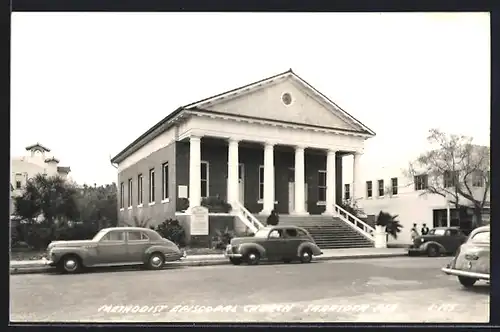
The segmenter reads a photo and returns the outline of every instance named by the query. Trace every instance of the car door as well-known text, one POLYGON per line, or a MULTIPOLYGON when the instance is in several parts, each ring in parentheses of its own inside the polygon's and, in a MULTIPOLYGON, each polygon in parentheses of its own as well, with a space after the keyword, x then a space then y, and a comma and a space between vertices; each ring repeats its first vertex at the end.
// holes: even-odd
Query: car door
POLYGON ((302 239, 297 229, 295 228, 288 228, 284 230, 284 232, 285 236, 283 248, 284 252, 283 251, 284 258, 291 259, 295 258, 299 255, 297 253, 299 245, 302 241, 302 239))
POLYGON ((285 241, 283 231, 282 229, 272 229, 269 233, 268 238, 264 246, 266 250, 266 255, 269 260, 278 260, 282 259, 284 253, 284 249, 285 241))
POLYGON ((97 248, 96 264, 118 264, 127 262, 128 252, 127 253, 125 231, 121 230, 110 230, 99 242, 97 248))
POLYGON ((128 255, 127 260, 131 263, 139 263, 143 262, 144 253, 150 244, 150 240, 145 233, 137 230, 136 230, 126 232, 127 245, 127 249, 128 255))

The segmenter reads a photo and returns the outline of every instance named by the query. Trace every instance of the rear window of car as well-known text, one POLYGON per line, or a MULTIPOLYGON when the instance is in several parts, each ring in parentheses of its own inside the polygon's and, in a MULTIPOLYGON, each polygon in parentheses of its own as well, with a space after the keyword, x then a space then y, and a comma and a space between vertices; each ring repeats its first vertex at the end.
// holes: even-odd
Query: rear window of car
POLYGON ((471 241, 474 242, 489 243, 490 241, 490 233, 489 231, 485 231, 483 232, 479 232, 475 234, 471 237, 471 241))

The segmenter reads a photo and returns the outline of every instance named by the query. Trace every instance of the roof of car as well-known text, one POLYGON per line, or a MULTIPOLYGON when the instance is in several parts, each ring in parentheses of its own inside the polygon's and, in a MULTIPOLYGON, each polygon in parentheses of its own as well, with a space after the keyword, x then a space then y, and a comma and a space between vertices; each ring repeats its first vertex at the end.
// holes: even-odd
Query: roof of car
POLYGON ((474 229, 471 233, 471 235, 472 235, 479 232, 488 231, 490 230, 490 226, 488 225, 484 226, 481 226, 474 229))
POLYGON ((436 227, 433 229, 441 229, 445 230, 450 229, 456 229, 460 230, 460 227, 452 226, 448 227, 436 227))

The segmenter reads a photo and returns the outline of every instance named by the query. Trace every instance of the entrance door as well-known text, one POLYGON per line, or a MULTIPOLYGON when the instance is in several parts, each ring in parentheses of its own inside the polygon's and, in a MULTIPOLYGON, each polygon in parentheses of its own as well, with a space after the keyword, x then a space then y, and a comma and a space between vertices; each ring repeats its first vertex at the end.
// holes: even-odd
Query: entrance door
POLYGON ((244 178, 245 180, 244 171, 244 164, 239 164, 238 170, 239 194, 239 201, 244 207, 245 203, 245 196, 244 198, 245 191, 244 178))

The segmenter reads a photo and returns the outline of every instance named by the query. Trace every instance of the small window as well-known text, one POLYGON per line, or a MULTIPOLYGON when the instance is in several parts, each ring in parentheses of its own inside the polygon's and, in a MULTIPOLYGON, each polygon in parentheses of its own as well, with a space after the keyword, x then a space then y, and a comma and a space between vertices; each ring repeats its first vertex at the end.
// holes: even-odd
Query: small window
POLYGON ((350 184, 345 184, 344 187, 344 198, 345 200, 349 200, 350 198, 350 184))
POLYGON ((133 195, 133 183, 132 179, 129 179, 128 182, 128 207, 132 207, 133 195))
POLYGON ((428 175, 426 174, 422 174, 420 175, 414 176, 414 183, 415 191, 424 190, 428 188, 428 175))
POLYGON ((298 235, 298 233, 296 229, 290 228, 291 229, 286 229, 286 235, 289 237, 297 237, 298 235))
POLYGON ((378 195, 379 197, 383 197, 384 195, 385 188, 384 187, 384 180, 378 180, 378 195))
POLYGON ((16 189, 21 189, 22 186, 21 181, 16 181, 16 189))
POLYGON ((391 187, 392 195, 397 195, 398 193, 398 178, 392 178, 391 181, 391 187))
POLYGON ((366 190, 367 198, 371 198, 373 194, 372 189, 373 189, 372 186, 372 181, 366 181, 366 190))
POLYGON ((111 231, 105 235, 102 239, 104 241, 124 241, 124 232, 122 231, 111 231))
POLYGON ((474 235, 471 239, 473 242, 490 243, 490 233, 489 231, 485 231, 483 232, 479 232, 474 235))
POLYGON ((128 241, 140 241, 142 238, 141 234, 143 234, 139 231, 129 231, 128 234, 128 241))
POLYGON ((287 106, 291 104, 292 102, 292 97, 290 93, 284 93, 282 96, 282 102, 287 106))
POLYGON ((456 171, 453 172, 449 171, 445 171, 443 175, 443 183, 445 188, 449 188, 454 186, 457 180, 458 176, 458 172, 456 171))
POLYGON ((475 187, 483 187, 484 185, 483 172, 481 171, 477 171, 472 174, 472 185, 475 187))
POLYGON ((459 235, 459 231, 456 229, 450 229, 447 231, 447 235, 452 236, 457 236, 459 235))
POLYGON ((310 235, 304 231, 305 230, 297 229, 298 236, 301 237, 307 237, 310 235))
POLYGON ((275 230, 277 229, 273 230, 272 230, 269 235, 270 238, 278 238, 282 237, 282 233, 281 230, 275 230))

